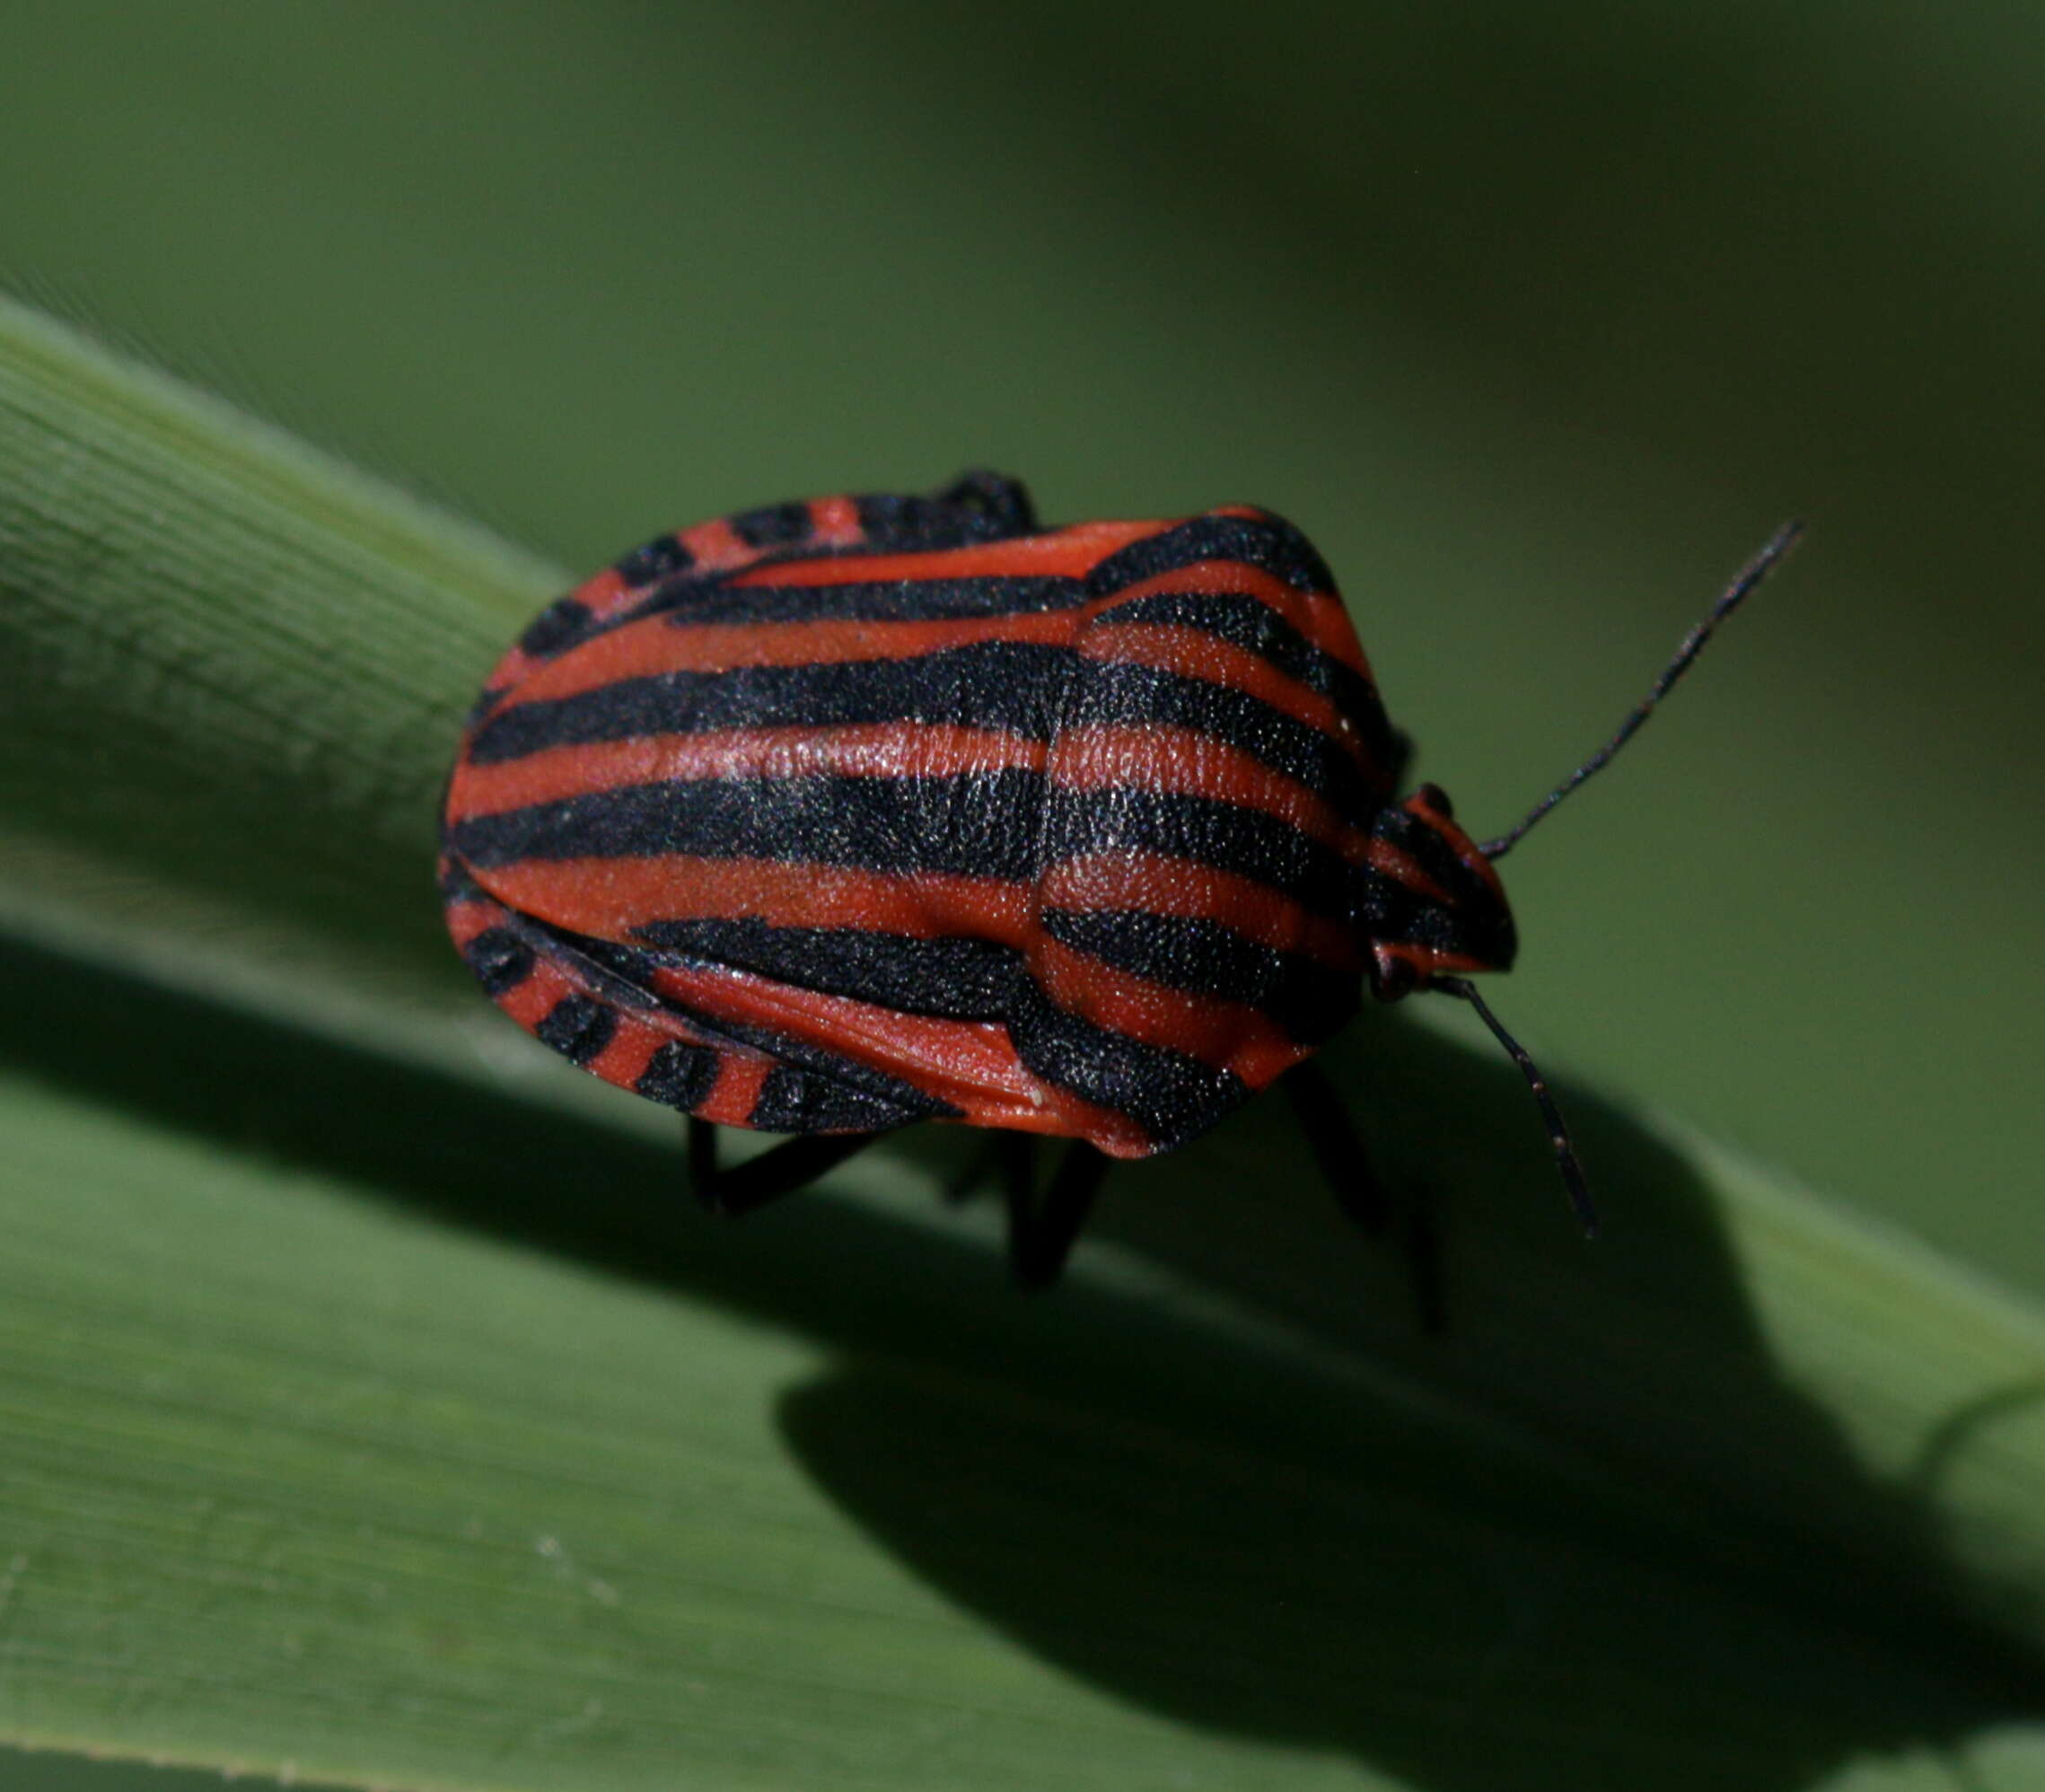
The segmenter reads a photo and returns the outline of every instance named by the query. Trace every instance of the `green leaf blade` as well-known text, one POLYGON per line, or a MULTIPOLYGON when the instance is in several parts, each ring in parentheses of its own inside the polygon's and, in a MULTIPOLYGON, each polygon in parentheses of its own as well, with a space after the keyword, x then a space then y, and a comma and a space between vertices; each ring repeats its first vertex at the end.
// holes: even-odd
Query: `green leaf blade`
POLYGON ((1571 1234, 1512 1067, 1411 1023, 1365 1024, 1330 1059, 1444 1252, 1449 1331, 1420 1333, 1400 1258, 1343 1230, 1277 1113, 1254 1110, 1191 1150, 1125 1173, 1067 1287, 1031 1303, 1004 1288, 988 1214, 942 1211, 933 1199, 967 1141, 942 1131, 847 1169, 826 1193, 727 1229, 688 1210, 663 1117, 530 1050, 468 988, 438 930, 430 883, 434 795, 475 679, 551 580, 519 557, 32 318, 0 316, 0 1736, 385 1788, 1216 1786, 1909 1786, 1962 1755, 2009 1787, 2045 1784, 2036 1750, 2045 1564, 2045 1324, 2032 1309, 1682 1134, 1568 1090, 1612 1225, 1593 1248, 1571 1234))

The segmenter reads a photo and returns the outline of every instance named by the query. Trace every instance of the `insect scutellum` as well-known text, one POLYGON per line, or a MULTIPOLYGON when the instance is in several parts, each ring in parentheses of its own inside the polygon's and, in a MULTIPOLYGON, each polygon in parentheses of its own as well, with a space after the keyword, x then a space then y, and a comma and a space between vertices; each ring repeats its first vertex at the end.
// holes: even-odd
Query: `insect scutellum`
POLYGON ((1742 602, 1798 540, 1804 526, 1795 520, 1783 525, 1739 573, 1703 619, 1690 630, 1648 691, 1607 742, 1581 763, 1505 835, 1478 844, 1456 823, 1447 795, 1430 783, 1379 812, 1373 821, 1359 925, 1367 944, 1372 993, 1387 1002, 1426 988, 1466 1000, 1517 1064, 1536 1099, 1575 1211, 1587 1236, 1596 1230, 1596 1215, 1566 1124, 1534 1062, 1498 1020, 1463 972, 1508 970, 1517 949, 1514 926, 1495 864, 1562 800, 1612 760, 1689 668, 1717 627, 1742 602))

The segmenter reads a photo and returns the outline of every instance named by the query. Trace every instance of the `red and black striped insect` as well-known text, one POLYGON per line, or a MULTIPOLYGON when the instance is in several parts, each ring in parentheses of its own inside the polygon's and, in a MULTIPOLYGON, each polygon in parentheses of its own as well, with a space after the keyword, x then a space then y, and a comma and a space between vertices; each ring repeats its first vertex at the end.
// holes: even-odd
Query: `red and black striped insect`
POLYGON ((835 496, 748 512, 655 539, 543 611, 494 672, 470 720, 446 798, 441 880, 451 933, 488 994, 523 1027, 587 1071, 689 1114, 696 1192, 714 1208, 741 1211, 797 1186, 879 1134, 927 1117, 996 1129, 1015 1271, 1028 1284, 1056 1276, 1109 1162, 1178 1146, 1285 1074, 1320 1164, 1359 1218, 1380 1211, 1363 1146, 1309 1056, 1355 1013, 1365 983, 1382 1001, 1431 988, 1469 1000, 1527 1076, 1580 1219, 1592 1212, 1567 1129, 1534 1067, 1465 976, 1512 964, 1516 935, 1494 864, 1559 798, 1609 760, 1796 534, 1786 527, 1738 577, 1615 736, 1507 836, 1479 845, 1434 785, 1397 795, 1409 746, 1386 718, 1370 668, 1323 560, 1294 527, 1263 510, 1233 505, 1188 519, 1040 526, 1019 482, 978 472, 929 496, 835 496), (719 1173, 715 1124, 803 1135, 719 1173), (1028 1143, 1033 1133, 1078 1140, 1040 1196, 1028 1143))

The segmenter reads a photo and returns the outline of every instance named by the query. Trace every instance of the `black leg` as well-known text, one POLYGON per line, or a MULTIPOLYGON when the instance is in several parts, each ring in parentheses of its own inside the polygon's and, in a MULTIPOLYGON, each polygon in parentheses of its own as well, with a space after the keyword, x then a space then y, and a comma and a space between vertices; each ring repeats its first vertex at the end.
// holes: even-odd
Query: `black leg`
POLYGON ((1045 1288, 1056 1281, 1094 1203, 1110 1160, 1084 1141, 1075 1141, 1062 1158, 1041 1200, 1033 1199, 1032 1177, 1010 1173, 1005 1191, 1009 1215, 1009 1254, 1012 1277, 1020 1287, 1031 1290, 1045 1288))
POLYGON ((1434 1337, 1447 1333, 1443 1252, 1433 1194, 1424 1189, 1413 1201, 1397 1203, 1375 1173, 1362 1140, 1337 1090, 1320 1067, 1310 1060, 1295 1067, 1281 1080, 1293 1102, 1312 1155, 1346 1217, 1375 1239, 1388 1235, 1395 1213, 1399 1218, 1398 1244, 1406 1263, 1421 1329, 1434 1337))
POLYGON ((948 1205, 960 1205, 990 1182, 1005 1194, 1018 1185, 1027 1189, 1033 1186, 1036 1139, 1029 1134, 997 1129, 979 1129, 978 1146, 954 1177, 945 1186, 942 1197, 948 1205))
POLYGON ((787 1139, 733 1168, 719 1170, 715 1125, 690 1116, 688 1120, 688 1155, 692 1194, 704 1208, 721 1216, 737 1217, 803 1188, 831 1168, 882 1136, 878 1132, 805 1135, 787 1139))
POLYGON ((1291 1099, 1312 1155, 1343 1212, 1365 1233, 1382 1237, 1388 1229, 1393 1204, 1373 1168, 1361 1138, 1337 1091, 1319 1066, 1309 1059, 1295 1066, 1281 1081, 1291 1099))
MULTIPOLYGON (((1036 1190, 1036 1140, 1028 1135, 996 1129, 945 1193, 950 1200, 962 1199, 978 1185, 993 1179, 1002 1190, 1008 1214, 1008 1252, 1013 1279, 1025 1290, 1046 1288, 1056 1281, 1093 1207, 1111 1160, 1081 1140, 1071 1144, 1040 1199, 1036 1190)), ((877 1133, 802 1136, 784 1141, 731 1170, 717 1168, 716 1127, 689 1116, 686 1145, 693 1194, 706 1208, 724 1216, 739 1216, 797 1190, 883 1135, 877 1133)))
POLYGON ((716 1176, 718 1150, 716 1125, 690 1115, 685 1118, 686 1151, 690 1190, 704 1205, 709 1205, 700 1192, 712 1185, 716 1176))
POLYGON ((1030 1134, 992 1129, 946 1192, 947 1200, 960 1201, 990 1181, 1000 1190, 1007 1211, 1009 1261, 1012 1278, 1021 1288, 1032 1291, 1049 1287, 1058 1278, 1093 1203, 1110 1159, 1079 1140, 1068 1147, 1040 1200, 1037 1191, 1037 1139, 1030 1134))

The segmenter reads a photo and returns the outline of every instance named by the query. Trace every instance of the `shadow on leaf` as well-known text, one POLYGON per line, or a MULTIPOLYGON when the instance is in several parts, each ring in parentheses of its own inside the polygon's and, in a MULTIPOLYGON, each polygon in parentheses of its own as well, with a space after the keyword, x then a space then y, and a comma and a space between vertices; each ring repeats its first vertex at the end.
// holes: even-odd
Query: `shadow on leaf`
MULTIPOLYGON (((1690 1167, 1634 1120, 1575 1091, 1567 1097, 1611 1225, 1596 1247, 1575 1237, 1512 1067, 1395 1020, 1360 1027, 1328 1060, 1368 1122, 1392 1182, 1439 1204, 1451 1322, 1445 1338, 1419 1330, 1401 1264, 1346 1229, 1318 1187, 1282 1103, 1261 1104, 1187 1152, 1122 1173, 1075 1278, 1050 1298, 1015 1297, 966 1228, 924 1228, 839 1200, 797 1200, 735 1227, 699 1217, 683 1197, 680 1152, 18 942, 0 943, 0 1054, 235 1143, 332 1169, 446 1220, 595 1263, 802 1331, 839 1353, 834 1369, 787 1396, 780 1416, 791 1452, 821 1488, 912 1571, 1043 1658, 1110 1696, 1194 1726, 1354 1757, 1436 1792, 1611 1784, 1795 1789, 1869 1752, 1954 1749, 1990 1725, 2045 1717, 2045 1677, 2021 1634, 1947 1556, 1927 1479, 1886 1486, 1857 1468, 1828 1416, 1783 1381, 1756 1326, 1717 1217, 1690 1167), (1084 1268, 1093 1252, 1165 1271, 1149 1294, 1084 1268)), ((899 1147, 933 1174, 971 1142, 939 1128, 899 1147)))

